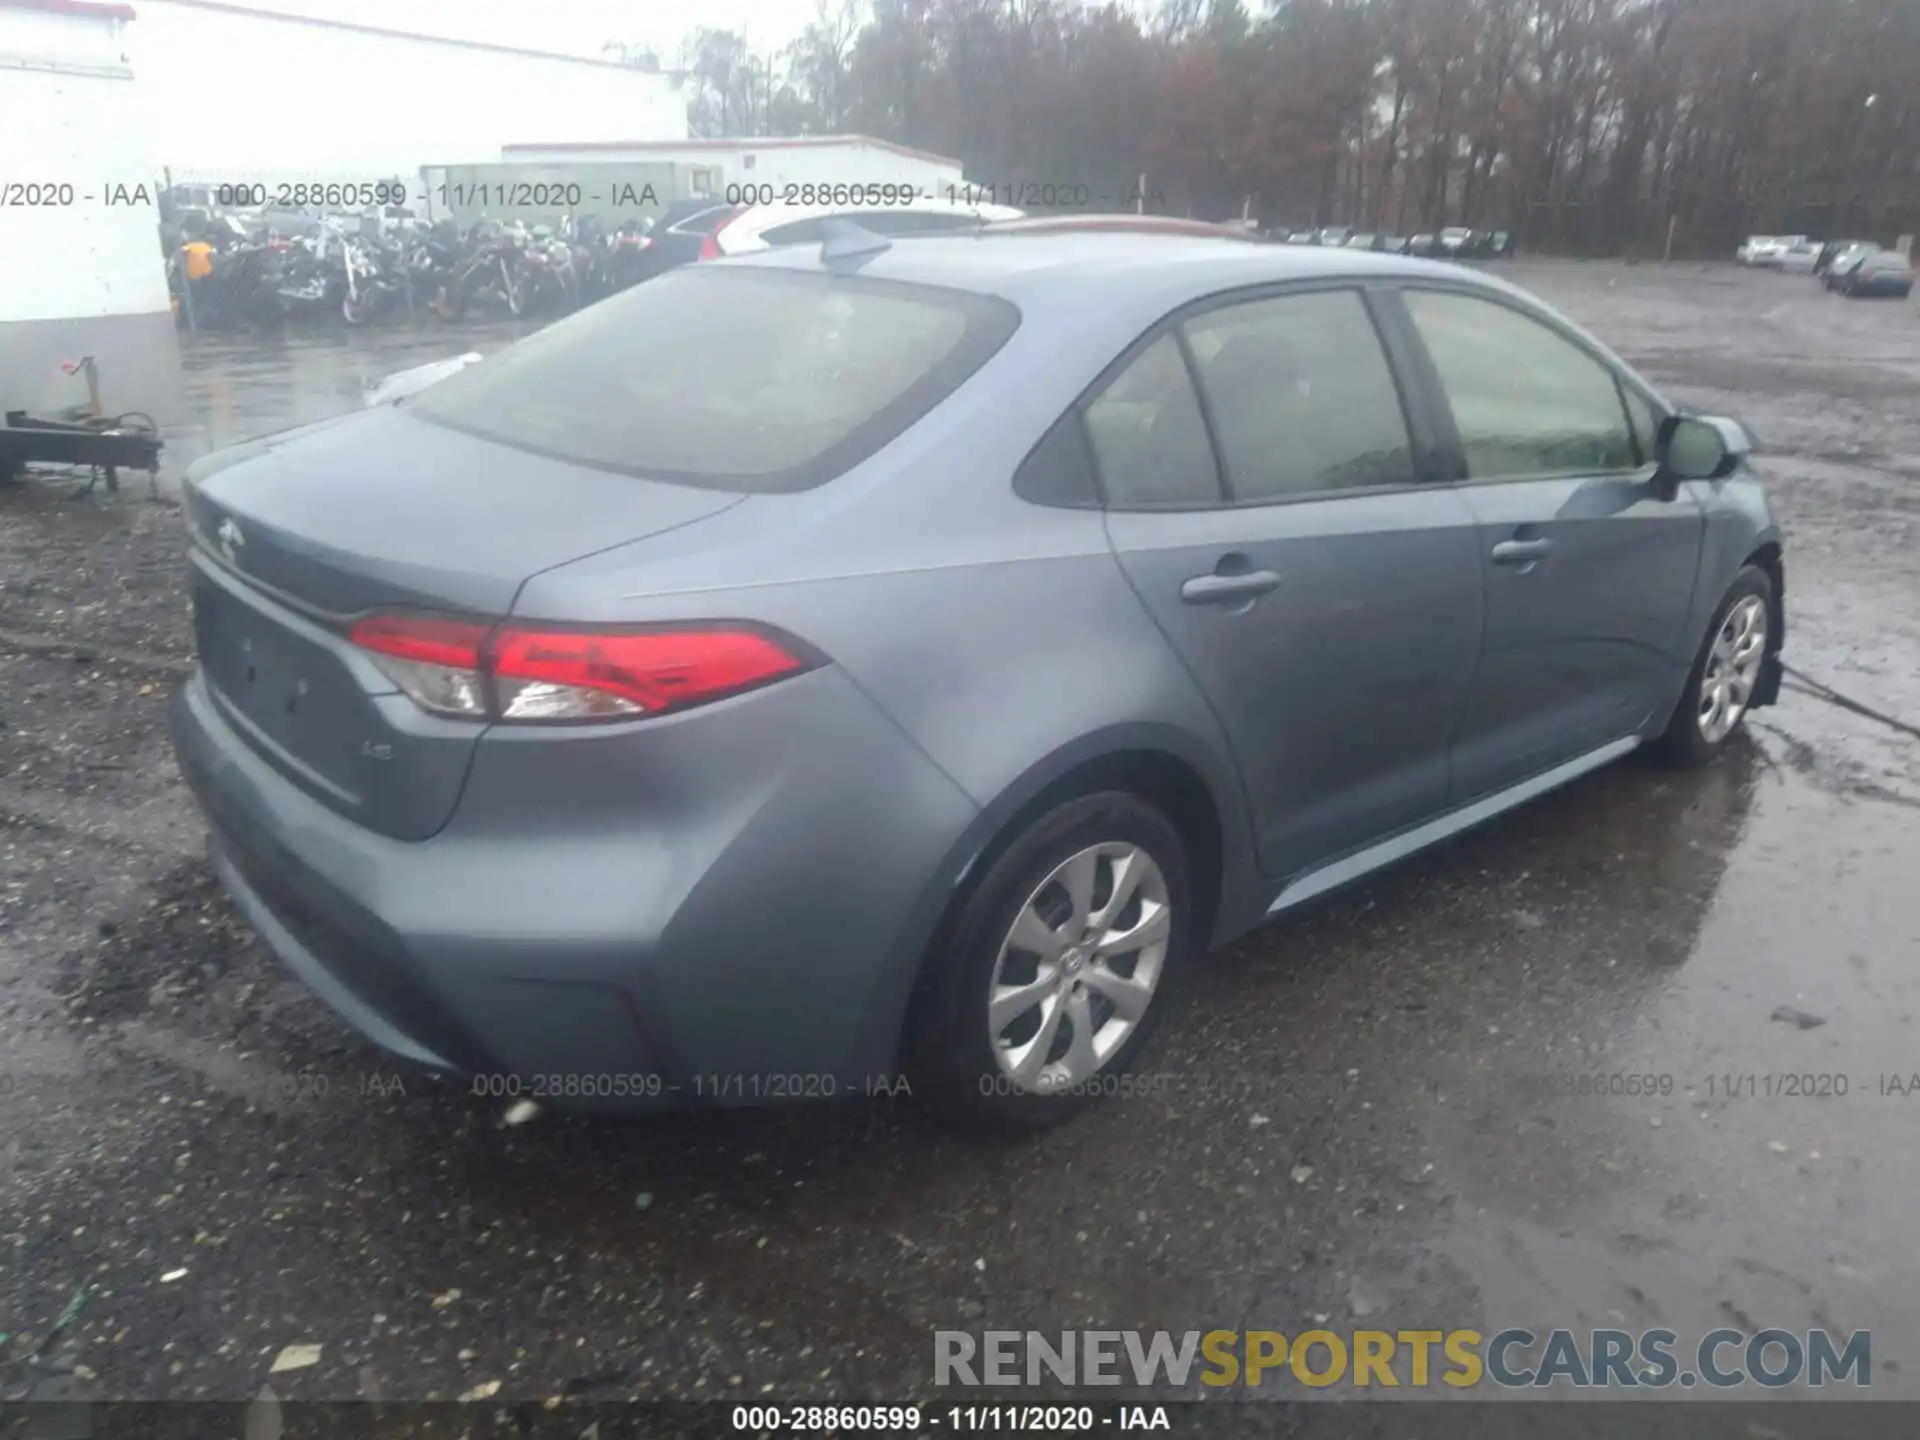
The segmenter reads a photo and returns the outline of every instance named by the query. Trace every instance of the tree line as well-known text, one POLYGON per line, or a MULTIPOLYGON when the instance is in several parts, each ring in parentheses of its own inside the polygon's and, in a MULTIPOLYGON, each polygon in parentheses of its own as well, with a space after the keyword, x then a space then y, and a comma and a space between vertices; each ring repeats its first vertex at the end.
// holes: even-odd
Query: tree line
POLYGON ((1661 253, 1722 255, 1750 232, 1892 239, 1920 227, 1920 0, 1277 0, 1257 14, 1239 0, 1164 0, 1156 12, 1060 0, 829 0, 813 23, 783 50, 757 54, 734 32, 701 30, 683 56, 696 135, 864 133, 961 159, 972 182, 1074 187, 1118 209, 1146 174, 1150 208, 1215 219, 1248 214, 1277 229, 1339 224, 1404 233, 1455 224, 1516 230, 1529 248, 1577 254, 1661 253))

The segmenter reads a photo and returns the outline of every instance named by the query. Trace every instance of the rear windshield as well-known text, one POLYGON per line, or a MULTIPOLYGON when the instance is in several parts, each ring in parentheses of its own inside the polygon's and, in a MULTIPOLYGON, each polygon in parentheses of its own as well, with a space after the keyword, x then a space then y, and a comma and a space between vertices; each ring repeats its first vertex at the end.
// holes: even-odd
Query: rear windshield
POLYGON ((411 412, 478 436, 572 462, 700 487, 753 493, 795 491, 821 483, 862 460, 924 416, 991 356, 1017 328, 1018 312, 1005 301, 958 291, 820 273, 692 266, 672 271, 598 303, 433 386, 407 403, 411 412))

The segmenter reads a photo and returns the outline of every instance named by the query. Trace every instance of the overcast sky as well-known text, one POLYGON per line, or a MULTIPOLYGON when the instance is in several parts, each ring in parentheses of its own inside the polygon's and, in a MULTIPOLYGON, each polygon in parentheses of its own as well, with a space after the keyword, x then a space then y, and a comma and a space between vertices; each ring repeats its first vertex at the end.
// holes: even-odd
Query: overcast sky
MULTIPOLYGON (((687 20, 695 8, 666 0, 553 0, 539 5, 520 0, 509 3, 478 3, 474 0, 238 0, 247 6, 403 30, 595 57, 608 40, 649 45, 670 62, 696 27, 687 20)), ((743 32, 755 51, 773 50, 793 40, 815 16, 815 0, 700 0, 697 25, 743 32)))

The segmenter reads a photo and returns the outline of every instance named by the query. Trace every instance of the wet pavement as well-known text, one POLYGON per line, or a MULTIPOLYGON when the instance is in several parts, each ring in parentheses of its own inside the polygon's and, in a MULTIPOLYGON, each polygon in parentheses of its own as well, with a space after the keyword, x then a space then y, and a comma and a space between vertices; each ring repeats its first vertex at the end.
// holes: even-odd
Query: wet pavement
MULTIPOLYGON (((165 743, 161 708, 187 652, 177 513, 136 499, 82 504, 38 492, 0 505, 0 1330, 43 1332, 81 1284, 96 1287, 67 1341, 97 1391, 119 1397, 245 1398, 286 1345, 321 1346, 318 1364, 273 1377, 282 1397, 453 1397, 498 1380, 501 1396, 900 1397, 929 1391, 934 1329, 1649 1328, 1871 1329, 1876 1396, 1920 1396, 1920 1027, 1920 741, 1793 691, 1714 768, 1679 777, 1626 761, 1260 932, 1198 969, 1145 1067, 1159 1083, 1036 1142, 985 1147, 948 1137, 904 1098, 762 1113, 501 1123, 501 1108, 383 1058, 287 977, 217 894, 165 743), (1579 1075, 1634 1094, 1577 1094, 1579 1075)), ((1680 401, 1745 418, 1759 434, 1786 531, 1790 662, 1869 706, 1920 724, 1920 309, 1831 298, 1804 279, 1731 270, 1540 263, 1506 271, 1590 325, 1680 401)), ((173 455, 333 412, 384 372, 511 336, 431 330, 285 341, 202 339, 188 350, 202 423, 173 455)))

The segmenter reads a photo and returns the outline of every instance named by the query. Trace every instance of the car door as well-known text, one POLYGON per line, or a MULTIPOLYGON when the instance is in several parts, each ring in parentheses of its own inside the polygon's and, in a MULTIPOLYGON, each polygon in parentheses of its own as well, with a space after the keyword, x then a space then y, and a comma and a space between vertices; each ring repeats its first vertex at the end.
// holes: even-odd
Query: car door
POLYGON ((1104 490, 1109 538, 1131 582, 1222 720, 1248 791, 1262 866, 1277 879, 1291 877, 1429 817, 1446 804, 1448 743, 1463 708, 1479 640, 1481 578, 1474 518, 1450 487, 1424 483, 1425 421, 1408 411, 1363 290, 1339 284, 1240 296, 1180 316, 1141 344, 1083 413, 1104 490))
POLYGON ((1454 755, 1454 802, 1464 804, 1638 732, 1688 656, 1683 624, 1691 602, 1704 534, 1704 514, 1688 486, 1666 499, 1652 481, 1652 397, 1569 331, 1488 292, 1404 285, 1398 292, 1413 340, 1444 403, 1434 406, 1459 492, 1479 525, 1486 613, 1482 652, 1454 755))

